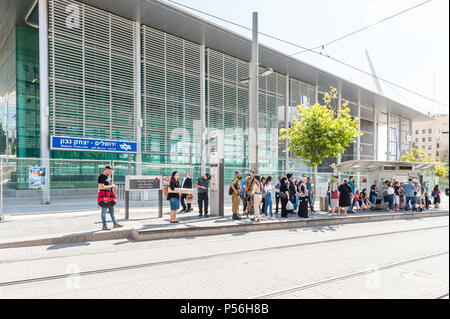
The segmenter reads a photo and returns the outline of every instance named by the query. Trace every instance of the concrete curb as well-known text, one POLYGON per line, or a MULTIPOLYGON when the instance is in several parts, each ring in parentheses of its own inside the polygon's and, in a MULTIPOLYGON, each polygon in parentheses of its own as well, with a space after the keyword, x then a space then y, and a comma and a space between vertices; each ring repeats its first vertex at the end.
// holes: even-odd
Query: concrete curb
POLYGON ((308 219, 293 221, 285 220, 287 221, 242 224, 219 226, 210 226, 185 228, 146 230, 127 229, 121 230, 115 230, 107 232, 90 232, 78 234, 57 236, 49 238, 44 238, 4 243, 0 243, 0 249, 62 244, 78 243, 119 239, 130 239, 138 241, 154 240, 203 236, 246 232, 289 229, 295 228, 325 226, 369 222, 431 217, 450 216, 448 211, 440 212, 404 213, 400 213, 377 215, 351 216, 346 217, 342 216, 319 219, 308 219))
POLYGON ((106 232, 97 233, 95 232, 81 234, 58 236, 60 237, 45 238, 22 241, 13 242, 5 243, 0 243, 0 249, 8 248, 29 247, 33 246, 50 245, 62 244, 77 243, 107 240, 132 238, 132 228, 127 230, 117 230, 106 232))

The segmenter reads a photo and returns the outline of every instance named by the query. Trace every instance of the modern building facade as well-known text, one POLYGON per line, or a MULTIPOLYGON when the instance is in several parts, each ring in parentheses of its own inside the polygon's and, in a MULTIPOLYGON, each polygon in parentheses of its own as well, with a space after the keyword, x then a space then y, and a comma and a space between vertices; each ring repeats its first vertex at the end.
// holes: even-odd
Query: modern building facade
MULTIPOLYGON (((0 153, 22 158, 43 156, 47 152, 50 158, 93 159, 114 159, 134 162, 179 164, 197 166, 208 165, 208 146, 207 131, 223 129, 225 138, 225 167, 231 171, 248 169, 249 99, 249 85, 239 80, 250 76, 251 41, 240 35, 161 1, 132 0, 128 1, 96 0, 5 0, 0 9, 12 18, 0 21, 0 81, 0 153), (51 143, 52 137, 82 138, 137 143, 136 153, 95 151, 85 152, 55 149, 51 143), (42 91, 48 84, 48 99, 41 100, 42 91), (49 119, 41 123, 42 109, 49 119), (39 5, 44 19, 38 20, 39 5)), ((319 172, 333 172, 330 163, 356 159, 398 159, 400 154, 411 148, 412 121, 428 118, 420 112, 266 46, 260 45, 260 69, 271 67, 275 72, 259 80, 258 167, 262 174, 277 175, 286 171, 303 172, 311 171, 300 160, 285 152, 286 142, 278 140, 280 128, 289 126, 299 104, 320 102, 331 86, 340 89, 335 108, 347 100, 352 115, 360 119, 360 130, 365 134, 346 150, 341 159, 329 159, 319 168, 319 172)))
POLYGON ((434 120, 430 121, 418 122, 414 122, 413 135, 413 147, 420 149, 422 149, 427 153, 429 157, 436 158, 437 162, 441 160, 440 156, 443 150, 449 147, 449 114, 438 114, 432 116, 434 120))

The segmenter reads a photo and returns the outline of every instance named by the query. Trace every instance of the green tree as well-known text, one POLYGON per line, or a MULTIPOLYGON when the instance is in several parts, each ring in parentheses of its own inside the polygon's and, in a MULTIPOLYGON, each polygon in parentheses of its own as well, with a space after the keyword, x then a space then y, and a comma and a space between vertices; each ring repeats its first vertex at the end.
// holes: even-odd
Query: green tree
MULTIPOLYGON (((402 161, 413 162, 427 162, 431 163, 436 162, 436 158, 428 156, 424 149, 412 148, 411 152, 406 152, 405 155, 402 155, 401 158, 402 161)), ((445 179, 446 178, 448 179, 449 174, 448 167, 441 163, 428 170, 423 174, 428 174, 437 176, 437 177, 445 179)))
POLYGON ((359 118, 354 118, 349 114, 350 110, 345 102, 337 113, 330 108, 333 100, 337 99, 338 92, 336 88, 331 87, 330 91, 324 94, 324 105, 317 103, 311 106, 307 104, 297 106, 298 114, 298 118, 294 118, 292 122, 292 127, 279 129, 281 134, 280 140, 288 140, 289 143, 285 152, 291 152, 298 157, 309 167, 313 168, 314 199, 316 195, 316 166, 321 164, 324 158, 335 157, 340 153, 344 153, 345 148, 349 146, 357 137, 363 134, 358 132, 359 122, 359 118))

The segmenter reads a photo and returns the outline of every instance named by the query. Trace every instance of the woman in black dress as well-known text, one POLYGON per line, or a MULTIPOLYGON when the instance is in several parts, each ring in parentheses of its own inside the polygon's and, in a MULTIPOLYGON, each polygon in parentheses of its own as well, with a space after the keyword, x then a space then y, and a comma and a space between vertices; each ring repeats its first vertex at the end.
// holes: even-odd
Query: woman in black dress
POLYGON ((286 206, 288 202, 289 198, 289 195, 288 182, 286 177, 283 177, 280 181, 280 190, 281 210, 281 217, 286 218, 288 217, 288 211, 286 210, 286 206))
MULTIPOLYGON (((296 188, 293 180, 292 174, 287 174, 288 181, 289 185, 288 190, 289 188, 289 199, 292 203, 295 208, 296 198, 296 188)), ((290 214, 292 214, 295 212, 292 210, 288 210, 289 215, 290 214)))
POLYGON ((306 185, 306 180, 302 181, 299 181, 297 188, 299 201, 298 210, 298 216, 301 218, 308 218, 308 191, 306 185))
POLYGON ((344 209, 346 217, 348 208, 351 204, 352 200, 352 190, 346 179, 345 178, 343 184, 340 185, 338 189, 339 191, 339 207, 338 214, 339 216, 343 207, 344 209))

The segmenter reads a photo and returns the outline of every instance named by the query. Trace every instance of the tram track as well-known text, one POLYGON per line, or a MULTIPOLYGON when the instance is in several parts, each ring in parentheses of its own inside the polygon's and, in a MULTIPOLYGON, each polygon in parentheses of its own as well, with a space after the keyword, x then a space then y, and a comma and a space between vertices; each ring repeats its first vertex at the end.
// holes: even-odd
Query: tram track
MULTIPOLYGON (((86 271, 80 272, 75 275, 80 276, 87 276, 122 271, 166 265, 204 260, 205 259, 218 258, 243 254, 261 251, 276 250, 323 244, 357 240, 365 238, 371 238, 381 236, 388 236, 406 233, 432 230, 444 228, 448 228, 450 225, 444 225, 440 226, 426 227, 406 230, 372 234, 325 240, 320 241, 299 243, 279 246, 267 247, 246 250, 215 254, 168 260, 146 263, 122 266, 86 271)), ((64 279, 74 276, 74 274, 59 274, 19 280, 4 282, 0 282, 0 287, 4 287, 20 285, 24 284, 64 279)))
MULTIPOLYGON (((433 258, 439 257, 444 255, 449 254, 449 251, 445 251, 432 254, 410 259, 388 264, 374 268, 364 270, 350 273, 321 280, 288 288, 276 291, 253 297, 250 299, 263 299, 270 298, 304 290, 336 282, 355 278, 361 276, 367 275, 376 272, 394 268, 428 259, 433 258)), ((446 294, 435 299, 441 299, 449 295, 446 294)))

